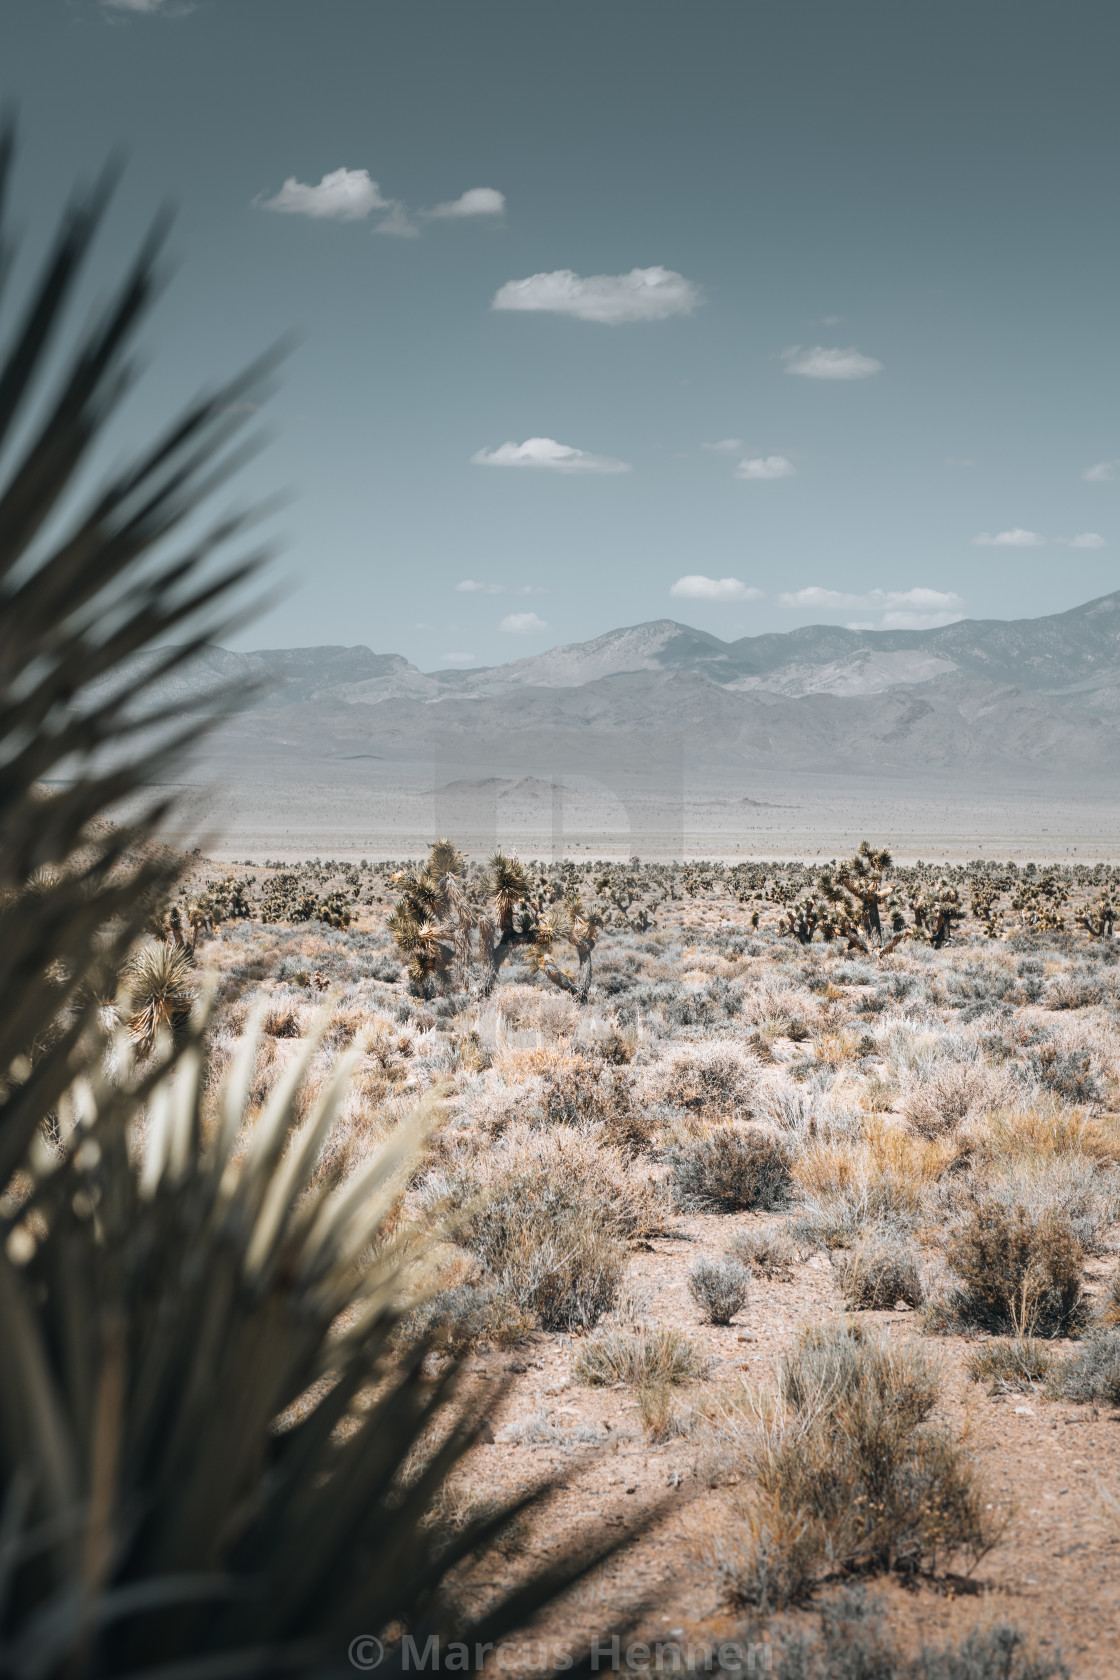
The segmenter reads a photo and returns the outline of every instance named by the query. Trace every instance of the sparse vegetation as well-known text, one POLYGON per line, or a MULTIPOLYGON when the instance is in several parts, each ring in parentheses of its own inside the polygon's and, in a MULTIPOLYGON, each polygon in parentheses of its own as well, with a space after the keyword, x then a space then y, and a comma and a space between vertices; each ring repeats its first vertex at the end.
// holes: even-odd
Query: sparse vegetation
POLYGON ((925 1297, 920 1261, 913 1244, 901 1237, 887 1232, 870 1230, 852 1248, 842 1252, 836 1266, 837 1277, 846 1306, 851 1310, 891 1309, 901 1303, 913 1308, 921 1307, 925 1297))
POLYGON ((746 1303, 749 1295, 750 1270, 734 1257, 728 1257, 718 1260, 702 1259, 692 1269, 689 1275, 689 1289, 693 1298, 703 1311, 708 1321, 715 1325, 727 1325, 746 1303))
MULTIPOLYGON (((1108 872, 1077 867, 1033 874, 1007 866, 865 866, 880 924, 849 886, 831 900, 807 865, 519 864, 523 939, 509 939, 497 970, 484 964, 477 923, 492 910, 494 867, 449 850, 425 863, 237 865, 224 896, 214 865, 202 866, 212 919, 191 921, 192 884, 180 896, 190 975, 219 974, 213 1053, 224 1067, 246 1030, 245 983, 259 980, 271 990, 252 1096, 259 1101, 311 1022, 319 992, 337 993, 337 1025, 311 1061, 310 1087, 328 1078, 334 1056, 355 1047, 354 1082, 318 1171, 352 1174, 393 1134, 416 1096, 437 1091, 431 1161, 403 1188, 392 1221, 434 1220, 440 1231, 422 1304, 401 1329, 486 1367, 493 1357, 531 1373, 555 1356, 574 1384, 555 1405, 539 1397, 495 1427, 497 1443, 529 1452, 609 1454, 649 1442, 666 1458, 699 1451, 716 1487, 708 1559, 744 1603, 812 1605, 827 1574, 966 1568, 1001 1529, 999 1500, 981 1493, 963 1443, 941 1424, 911 1356, 927 1334, 966 1334, 974 1405, 1017 1397, 1033 1409, 1079 1394, 1108 1405, 1108 1343, 1057 1358, 1053 1338, 1113 1326, 1111 1282, 1082 1274, 1115 1245, 1120 1214, 1120 993, 1109 940, 1075 923, 1077 910, 1110 887, 1108 872), (409 976, 387 924, 404 900, 403 881, 442 863, 462 887, 470 936, 456 949, 450 892, 432 924, 451 951, 445 967, 409 976), (577 901, 602 918, 584 999, 547 974, 541 920, 577 901), (787 1359, 780 1397, 755 1387, 763 1336, 827 1321, 843 1306, 854 1317, 821 1358, 833 1376, 803 1377, 817 1354, 787 1359), (902 1365, 877 1397, 847 1366, 862 1367, 861 1314, 911 1309, 902 1365), (314 907, 347 893, 351 923, 260 919, 270 877, 287 874, 314 907), (882 1524, 862 1527, 841 1516, 867 1486, 886 1490, 882 1524), (628 1289, 636 1276, 665 1294, 634 1308, 628 1289), (809 943, 788 935, 791 909, 808 929, 809 943), (549 1354, 551 1339, 572 1335, 571 1353, 549 1354), (702 1247, 660 1240, 689 1233, 702 1247)), ((1032 1674, 1025 1645, 972 1644, 977 1674, 1004 1652, 1010 1674, 1032 1674)))
POLYGON ((782 1206, 788 1198, 790 1182, 790 1155, 783 1145, 763 1133, 720 1125, 703 1137, 692 1139, 670 1151, 675 1195, 682 1207, 705 1207, 732 1211, 746 1209, 771 1209, 782 1206))
POLYGON ((1093 1337, 1081 1351, 1053 1366, 1048 1377, 1051 1393, 1061 1398, 1082 1402, 1100 1402, 1120 1406, 1120 1332, 1106 1329, 1093 1337))
POLYGON ((1053 1206, 1036 1215, 1023 1204, 1009 1206, 992 1196, 979 1201, 951 1235, 945 1257, 962 1286, 934 1306, 940 1322, 951 1323, 958 1320, 993 1332, 1023 1336, 1059 1336, 1068 1334, 1084 1314, 1082 1282, 1084 1250, 1066 1214, 1053 1206))
POLYGON ((724 1529, 716 1539, 712 1554, 732 1600, 764 1611, 797 1602, 810 1592, 824 1570, 917 1572, 957 1553, 975 1561, 997 1541, 999 1530, 967 1453, 949 1428, 929 1422, 938 1395, 938 1373, 915 1343, 898 1344, 852 1328, 826 1327, 806 1331, 781 1363, 777 1394, 757 1407, 757 1421, 742 1444, 751 1487, 739 1507, 740 1530, 724 1529))
POLYGON ((676 1385, 692 1380, 704 1372, 704 1360, 684 1335, 673 1327, 644 1322, 622 1321, 601 1326, 584 1340, 573 1363, 574 1375, 592 1387, 622 1382, 638 1388, 655 1388, 663 1384, 676 1385))

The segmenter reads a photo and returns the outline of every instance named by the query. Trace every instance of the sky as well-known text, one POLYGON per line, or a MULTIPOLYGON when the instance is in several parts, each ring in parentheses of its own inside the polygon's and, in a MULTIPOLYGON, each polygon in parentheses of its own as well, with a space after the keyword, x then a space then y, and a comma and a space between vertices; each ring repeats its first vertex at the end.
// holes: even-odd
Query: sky
POLYGON ((29 276, 72 182, 121 149, 129 163, 89 276, 88 300, 104 294, 160 203, 175 203, 174 278, 144 336, 146 375, 109 439, 112 451, 139 444, 203 383, 222 378, 293 328, 299 336, 267 415, 271 443, 245 475, 244 495, 280 489, 283 593, 234 646, 368 645, 432 669, 501 662, 647 620, 672 618, 728 639, 818 622, 900 628, 1062 611, 1120 585, 1120 219, 1117 215, 1119 11, 1114 0, 671 0, 194 0, 5 0, 0 11, 0 89, 18 108, 22 144, 14 201, 25 236, 16 281, 29 276))

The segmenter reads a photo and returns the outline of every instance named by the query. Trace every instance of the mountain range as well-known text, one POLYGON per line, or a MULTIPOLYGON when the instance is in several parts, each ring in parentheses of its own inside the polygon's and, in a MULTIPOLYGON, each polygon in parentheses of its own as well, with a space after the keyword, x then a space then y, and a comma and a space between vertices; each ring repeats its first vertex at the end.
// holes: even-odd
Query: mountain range
POLYGON ((1120 595, 1119 590, 1058 615, 1009 621, 966 619, 928 630, 859 630, 819 625, 728 642, 668 619, 649 622, 490 668, 424 672, 400 656, 341 646, 235 652, 213 646, 167 683, 162 698, 184 702, 219 680, 259 684, 221 735, 218 757, 272 768, 357 759, 404 762, 447 753, 448 740, 521 738, 567 731, 583 738, 671 732, 683 738, 689 768, 723 780, 740 768, 770 764, 788 770, 924 768, 985 773, 1026 768, 1070 775, 1120 768, 1120 595))

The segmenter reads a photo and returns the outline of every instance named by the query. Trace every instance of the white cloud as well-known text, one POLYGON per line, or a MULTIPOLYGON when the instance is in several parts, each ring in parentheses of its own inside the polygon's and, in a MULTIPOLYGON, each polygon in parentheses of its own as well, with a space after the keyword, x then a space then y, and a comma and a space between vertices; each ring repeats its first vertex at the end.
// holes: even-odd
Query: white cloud
MULTIPOLYGON (((861 594, 811 586, 796 591, 780 594, 777 599, 779 605, 787 608, 829 611, 870 609, 883 614, 878 629, 920 629, 936 627, 951 623, 963 616, 964 601, 959 595, 919 586, 903 591, 874 590, 861 594)), ((848 623, 848 629, 867 629, 876 627, 867 622, 848 623)))
POLYGON ((109 10, 122 11, 145 14, 154 14, 162 11, 168 15, 180 14, 193 9, 185 0, 173 0, 102 0, 102 4, 109 10))
POLYGON ((783 456, 770 456, 762 458, 742 459, 735 468, 735 477, 752 481, 772 480, 793 476, 795 471, 793 463, 783 456))
POLYGON ((442 663, 469 665, 474 663, 476 657, 473 653, 465 652, 449 652, 440 656, 442 663))
POLYGON ((373 229, 373 233, 406 238, 419 237, 419 229, 410 219, 403 205, 399 203, 393 203, 388 216, 373 229))
POLYGON ((993 535, 987 532, 980 533, 972 539, 973 546, 1023 548, 1044 546, 1046 539, 1041 534, 1020 528, 1015 528, 993 535))
POLYGON ((543 437, 533 437, 520 444, 510 441, 493 450, 481 449, 471 457, 472 463, 486 466, 539 468, 567 474, 579 473, 604 475, 629 472, 631 468, 627 463, 608 457, 596 455, 543 437))
POLYGON ((318 219, 356 220, 364 218, 376 209, 396 209, 394 202, 383 197, 378 182, 371 180, 367 170, 341 168, 324 175, 318 185, 314 186, 299 182, 295 177, 288 177, 275 197, 263 201, 262 208, 284 213, 302 214, 318 219))
POLYGON ((631 270, 628 274, 581 277, 569 268, 506 282, 493 297, 492 308, 497 310, 559 313, 587 321, 611 325, 664 319, 675 314, 690 314, 701 300, 698 287, 676 272, 659 266, 631 270))
POLYGON ((505 196, 498 190, 486 186, 466 190, 458 199, 439 204, 422 213, 430 218, 449 219, 458 219, 485 216, 499 216, 505 213, 506 203, 505 196))
POLYGON ((705 443, 701 446, 707 450, 720 453, 736 454, 741 452, 744 447, 744 440, 737 438, 728 438, 712 443, 705 443))
POLYGON ((1101 549, 1107 545, 1106 539, 1097 532, 1083 532, 1069 539, 1060 539, 1064 545, 1074 549, 1087 550, 1101 549))
POLYGON ((514 634, 531 634, 541 632, 547 628, 547 623, 534 612, 522 612, 508 615, 501 621, 498 627, 501 631, 514 634))
POLYGON ((1120 461, 1109 460, 1098 463, 1083 470, 1081 476, 1084 481, 1097 483, 1104 482, 1110 482, 1116 478, 1120 461))
POLYGON ((816 346, 804 349, 800 346, 794 346, 781 353, 788 364, 785 372, 810 378, 829 380, 856 380, 869 377, 883 370, 882 362, 863 354, 853 347, 842 349, 816 346))
POLYGON ((504 593, 504 586, 497 584, 482 582, 471 579, 466 579, 458 583, 455 587, 458 592, 494 594, 504 593))
POLYGON ((680 578, 670 587, 669 595, 676 598, 724 602, 757 600, 762 598, 763 592, 734 578, 715 579, 702 575, 687 575, 680 578))

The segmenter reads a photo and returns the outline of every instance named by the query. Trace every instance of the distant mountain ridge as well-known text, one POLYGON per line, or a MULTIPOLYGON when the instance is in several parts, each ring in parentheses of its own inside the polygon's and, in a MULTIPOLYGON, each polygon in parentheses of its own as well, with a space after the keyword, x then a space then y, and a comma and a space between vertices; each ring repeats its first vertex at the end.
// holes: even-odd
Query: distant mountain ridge
MULTIPOLYGON (((166 684, 167 698, 184 700, 217 681, 262 684, 249 705, 271 707, 331 701, 368 706, 399 700, 427 702, 502 696, 523 689, 568 689, 640 672, 690 674, 726 690, 777 700, 824 694, 852 697, 917 686, 958 675, 1064 696, 1076 705, 1103 711, 1120 710, 1120 594, 1119 590, 1057 615, 1008 621, 967 619, 929 630, 855 630, 818 624, 729 642, 669 619, 655 620, 492 667, 425 673, 398 654, 377 654, 366 646, 269 649, 243 653, 212 647, 166 684)), ((137 664, 158 659, 154 653, 138 657, 137 664)))
POLYGON ((757 773, 952 775, 975 784, 1043 776, 1104 785, 1120 773, 1120 590, 1059 615, 1013 621, 967 620, 925 631, 867 631, 820 625, 728 642, 669 620, 653 621, 494 667, 454 672, 423 672, 400 656, 341 646, 235 652, 212 646, 163 685, 162 701, 181 705, 218 683, 258 683, 203 753, 202 763, 225 780, 263 775, 277 784, 376 775, 440 764, 439 780, 546 777, 549 743, 578 741, 634 764, 635 736, 679 741, 690 778, 750 788, 757 773))

